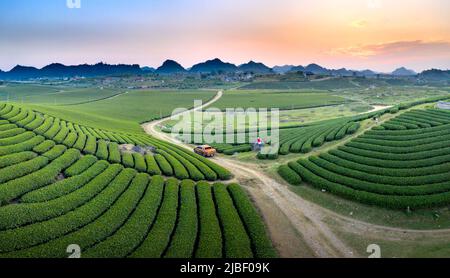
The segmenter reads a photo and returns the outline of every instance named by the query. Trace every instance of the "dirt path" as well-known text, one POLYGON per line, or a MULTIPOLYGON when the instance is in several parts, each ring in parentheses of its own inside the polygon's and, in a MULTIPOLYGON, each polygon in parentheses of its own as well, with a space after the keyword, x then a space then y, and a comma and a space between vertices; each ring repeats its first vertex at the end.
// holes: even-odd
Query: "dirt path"
MULTIPOLYGON (((232 182, 237 182, 246 187, 251 194, 253 200, 261 210, 264 206, 267 212, 263 214, 274 242, 280 251, 282 256, 290 257, 297 256, 330 257, 353 257, 353 252, 348 247, 335 236, 321 220, 322 216, 317 214, 309 202, 304 201, 297 195, 291 191, 286 186, 279 183, 266 175, 255 165, 239 162, 220 156, 214 158, 215 162, 223 166, 231 171, 235 177, 232 182), (289 223, 280 226, 278 217, 268 217, 269 210, 278 211, 282 213, 287 219, 289 223), (302 241, 306 242, 310 250, 297 250, 297 248, 303 245, 302 241), (293 231, 286 231, 286 229, 293 229, 293 231), (267 207, 268 203, 272 206, 267 207)), ((181 142, 174 138, 169 134, 159 131, 158 128, 167 118, 141 125, 146 132, 156 138, 173 143, 190 150, 192 147, 181 142)), ((218 101, 222 97, 223 93, 221 90, 214 98, 202 106, 183 113, 189 113, 193 111, 197 111, 218 101)))
MULTIPOLYGON (((230 182, 237 182, 246 188, 250 194, 252 199, 260 210, 266 223, 273 242, 283 257, 356 257, 358 253, 343 242, 334 232, 326 221, 331 219, 342 226, 349 232, 361 234, 369 233, 373 235, 381 236, 387 232, 398 237, 434 233, 440 234, 450 232, 450 230, 428 231, 394 228, 371 224, 338 214, 304 199, 290 190, 287 185, 283 184, 268 176, 258 165, 234 160, 223 156, 217 156, 213 160, 228 169, 234 174, 234 179, 230 182)), ((167 118, 141 125, 150 136, 173 143, 181 147, 191 150, 192 146, 185 144, 174 138, 169 134, 161 132, 158 128, 167 118)), ((222 97, 223 93, 221 90, 214 98, 202 106, 183 113, 188 113, 199 110, 214 103, 222 97)), ((387 108, 379 106, 376 111, 387 108)))
POLYGON ((380 111, 386 109, 392 108, 394 106, 378 105, 370 105, 375 108, 372 109, 372 110, 361 113, 362 114, 370 113, 380 111))

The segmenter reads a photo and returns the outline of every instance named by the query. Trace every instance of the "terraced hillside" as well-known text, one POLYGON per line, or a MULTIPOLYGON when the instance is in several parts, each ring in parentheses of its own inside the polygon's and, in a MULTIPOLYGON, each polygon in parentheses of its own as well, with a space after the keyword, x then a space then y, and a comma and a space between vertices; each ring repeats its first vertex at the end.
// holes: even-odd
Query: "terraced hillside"
POLYGON ((143 135, 123 134, 88 128, 8 104, 0 104, 0 257, 67 257, 67 247, 72 244, 80 245, 83 257, 165 257, 169 258, 252 257, 271 257, 276 256, 259 215, 245 193, 239 185, 210 184, 203 180, 229 179, 230 175, 227 170, 202 158, 188 153, 174 146, 143 135), (123 142, 155 147, 151 154, 121 153, 117 145, 123 142), (173 175, 178 178, 165 178, 160 174, 173 175))
POLYGON ((303 181, 321 190, 325 190, 346 198, 369 204, 397 209, 429 207, 435 207, 450 204, 450 113, 445 111, 433 109, 421 110, 416 109, 404 113, 386 123, 369 131, 348 143, 333 150, 325 153, 285 165, 280 167, 279 172, 290 184, 299 184, 303 181))
POLYGON ((166 176, 173 176, 180 179, 192 179, 196 181, 205 180, 211 181, 220 180, 227 180, 231 178, 230 172, 216 164, 202 157, 171 144, 155 139, 143 134, 121 133, 98 129, 76 124, 33 111, 8 104, 1 104, 0 109, 0 117, 9 121, 9 125, 5 125, 4 129, 12 127, 5 136, 13 133, 24 138, 33 134, 39 135, 47 140, 42 147, 50 148, 57 144, 76 149, 86 154, 95 155, 101 159, 114 163, 122 163, 128 167, 151 174, 162 174, 166 176), (121 152, 118 146, 123 144, 130 144, 141 147, 138 152, 121 152))

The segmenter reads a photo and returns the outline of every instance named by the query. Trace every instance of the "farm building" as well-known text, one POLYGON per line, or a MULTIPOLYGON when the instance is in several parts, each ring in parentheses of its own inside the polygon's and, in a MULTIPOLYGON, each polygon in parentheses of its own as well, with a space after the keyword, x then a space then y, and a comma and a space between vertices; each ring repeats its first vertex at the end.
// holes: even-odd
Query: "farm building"
POLYGON ((438 101, 437 108, 441 109, 450 110, 450 102, 446 102, 440 101, 439 103, 438 101))

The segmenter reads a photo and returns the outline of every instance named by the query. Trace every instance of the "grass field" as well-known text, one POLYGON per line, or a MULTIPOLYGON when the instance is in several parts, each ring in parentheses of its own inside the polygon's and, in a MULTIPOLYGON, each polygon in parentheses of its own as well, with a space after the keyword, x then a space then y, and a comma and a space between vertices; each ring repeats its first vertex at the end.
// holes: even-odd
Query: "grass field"
MULTIPOLYGON (((111 130, 122 131, 142 132, 139 123, 170 115, 175 108, 190 108, 194 106, 194 100, 201 100, 205 103, 216 94, 216 91, 130 91, 111 98, 79 104, 63 105, 30 104, 26 106, 66 120, 99 128, 111 130)), ((82 97, 76 97, 81 101, 82 97)))
POLYGON ((232 90, 230 91, 225 91, 223 97, 217 102, 212 105, 212 107, 224 110, 228 108, 278 108, 281 110, 315 107, 341 104, 347 102, 347 100, 338 96, 322 91, 272 91, 232 90))
POLYGON ((75 88, 71 87, 25 84, 9 84, 6 86, 0 88, 0 100, 26 104, 36 104, 50 106, 56 106, 72 104, 85 103, 108 98, 121 93, 120 89, 104 89, 96 87, 84 88, 75 88))

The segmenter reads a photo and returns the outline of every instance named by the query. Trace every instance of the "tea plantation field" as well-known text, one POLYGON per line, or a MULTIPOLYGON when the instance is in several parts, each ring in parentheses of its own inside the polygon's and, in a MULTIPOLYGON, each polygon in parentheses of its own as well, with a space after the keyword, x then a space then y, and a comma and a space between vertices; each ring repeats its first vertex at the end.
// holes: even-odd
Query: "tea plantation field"
POLYGON ((179 108, 184 108, 188 109, 194 106, 194 100, 200 100, 206 102, 215 96, 218 91, 191 91, 179 90, 175 91, 165 90, 155 90, 151 91, 143 90, 132 90, 119 93, 109 98, 96 100, 90 102, 74 103, 66 105, 30 104, 25 105, 31 109, 34 109, 56 117, 63 118, 70 121, 95 127, 105 129, 119 131, 143 132, 139 124, 163 117, 170 116, 174 109, 179 108))
POLYGON ((139 133, 125 133, 90 127, 15 105, 2 103, 0 107, 0 257, 67 257, 66 248, 72 244, 78 244, 82 250, 82 257, 211 258, 253 258, 272 257, 276 255, 259 215, 241 187, 235 184, 225 185, 219 181, 231 179, 231 173, 215 163, 175 146, 139 133), (129 152, 119 149, 119 145, 126 143, 141 147, 144 152, 129 152))
POLYGON ((450 205, 450 112, 436 109, 412 109, 377 127, 352 140, 348 143, 326 153, 292 162, 279 168, 279 173, 288 182, 295 185, 305 182, 315 187, 352 200, 372 205, 396 209, 429 208, 450 205))
POLYGON ((256 90, 238 90, 234 91, 230 90, 225 92, 223 97, 217 102, 210 106, 224 111, 228 108, 269 108, 277 108, 281 110, 289 110, 305 108, 317 107, 335 105, 350 102, 344 98, 331 94, 325 91, 278 91, 256 90))

